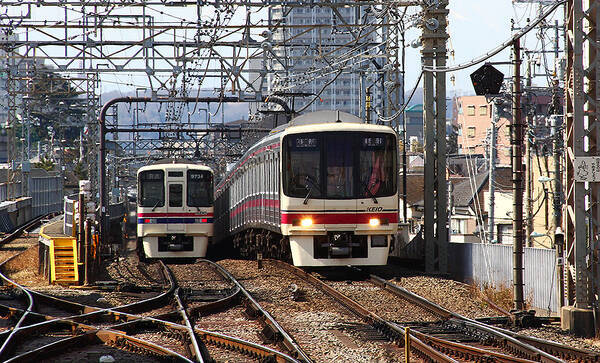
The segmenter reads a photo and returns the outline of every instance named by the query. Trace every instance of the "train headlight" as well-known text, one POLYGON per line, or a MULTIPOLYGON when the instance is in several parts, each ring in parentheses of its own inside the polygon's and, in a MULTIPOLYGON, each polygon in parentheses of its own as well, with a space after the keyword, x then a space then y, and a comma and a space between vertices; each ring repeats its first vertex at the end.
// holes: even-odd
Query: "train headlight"
POLYGON ((380 225, 380 220, 377 218, 371 218, 369 221, 370 226, 375 227, 376 227, 380 225))
POLYGON ((312 218, 303 218, 301 221, 301 226, 304 227, 308 227, 312 226, 313 222, 312 218))

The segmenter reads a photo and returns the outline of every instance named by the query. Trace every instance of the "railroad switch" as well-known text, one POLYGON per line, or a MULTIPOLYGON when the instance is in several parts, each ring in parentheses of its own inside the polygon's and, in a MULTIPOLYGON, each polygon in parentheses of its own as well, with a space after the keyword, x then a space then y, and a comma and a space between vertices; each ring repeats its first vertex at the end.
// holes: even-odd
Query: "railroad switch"
POLYGON ((511 315, 510 319, 514 327, 528 328, 533 327, 540 326, 540 322, 535 316, 535 310, 521 311, 511 310, 511 315))

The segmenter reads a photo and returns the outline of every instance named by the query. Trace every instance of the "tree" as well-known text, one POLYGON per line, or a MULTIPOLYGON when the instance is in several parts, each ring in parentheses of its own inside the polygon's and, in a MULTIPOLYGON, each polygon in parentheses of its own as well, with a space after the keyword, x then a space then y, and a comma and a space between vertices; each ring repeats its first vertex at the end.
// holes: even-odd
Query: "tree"
POLYGON ((51 171, 53 170, 55 166, 54 162, 50 159, 42 158, 40 161, 40 162, 34 164, 35 167, 41 169, 43 169, 47 171, 51 171))
POLYGON ((80 162, 78 162, 75 166, 73 171, 76 176, 77 176, 79 180, 83 180, 87 179, 87 172, 86 168, 84 168, 82 163, 80 162))
POLYGON ((424 148, 423 144, 418 141, 419 140, 415 138, 410 141, 410 151, 413 152, 423 153, 424 148))
POLYGON ((446 150, 447 154, 454 154, 458 153, 458 131, 457 129, 454 125, 451 132, 446 136, 446 139, 447 145, 446 150))

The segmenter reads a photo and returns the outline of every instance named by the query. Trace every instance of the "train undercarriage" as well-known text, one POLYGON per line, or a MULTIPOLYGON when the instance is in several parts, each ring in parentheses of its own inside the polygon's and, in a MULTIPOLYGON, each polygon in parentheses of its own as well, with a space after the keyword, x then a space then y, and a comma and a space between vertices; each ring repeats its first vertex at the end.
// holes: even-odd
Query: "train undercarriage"
POLYGON ((260 252, 260 258, 270 258, 284 261, 291 262, 292 258, 289 241, 289 237, 263 229, 249 229, 238 233, 233 238, 233 248, 239 252, 240 256, 245 258, 254 259, 258 257, 260 252))

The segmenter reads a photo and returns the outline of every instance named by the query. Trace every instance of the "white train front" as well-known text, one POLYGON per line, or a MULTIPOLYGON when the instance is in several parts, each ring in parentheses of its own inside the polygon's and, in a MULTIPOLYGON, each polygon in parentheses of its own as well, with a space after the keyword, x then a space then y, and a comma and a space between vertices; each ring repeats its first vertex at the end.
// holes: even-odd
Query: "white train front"
POLYGON ((215 196, 216 224, 216 239, 232 238, 234 246, 250 258, 259 253, 266 257, 289 259, 297 266, 373 265, 386 265, 390 246, 397 230, 398 216, 397 172, 397 138, 395 132, 387 126, 365 124, 358 118, 347 113, 332 111, 319 111, 298 117, 254 145, 231 170, 217 188, 215 196))
POLYGON ((182 163, 165 163, 145 166, 138 170, 137 245, 138 252, 142 258, 196 258, 205 256, 208 244, 213 235, 213 173, 211 169, 205 166, 182 163))

